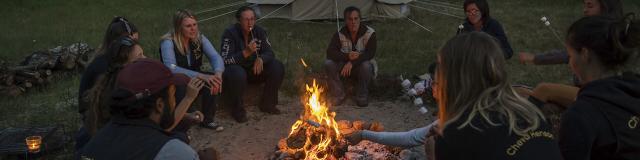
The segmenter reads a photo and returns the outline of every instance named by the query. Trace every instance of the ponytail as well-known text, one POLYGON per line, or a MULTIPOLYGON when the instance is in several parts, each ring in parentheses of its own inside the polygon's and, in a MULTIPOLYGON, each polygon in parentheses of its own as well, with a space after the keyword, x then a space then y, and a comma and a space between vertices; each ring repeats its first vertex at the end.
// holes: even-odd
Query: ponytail
POLYGON ((567 44, 574 49, 579 50, 582 48, 586 48, 593 51, 603 65, 610 70, 620 70, 624 68, 637 57, 640 44, 640 23, 635 17, 635 13, 630 13, 619 19, 615 19, 610 17, 602 16, 585 17, 575 22, 569 29, 567 39, 567 44))

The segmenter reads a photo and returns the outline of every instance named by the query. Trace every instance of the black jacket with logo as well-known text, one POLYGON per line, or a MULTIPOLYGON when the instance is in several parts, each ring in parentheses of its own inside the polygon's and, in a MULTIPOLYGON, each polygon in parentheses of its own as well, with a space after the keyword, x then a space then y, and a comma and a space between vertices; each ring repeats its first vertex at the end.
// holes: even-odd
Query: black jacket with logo
POLYGON ((640 75, 629 73, 621 75, 593 81, 588 83, 580 90, 575 103, 563 114, 560 132, 560 144, 565 160, 640 160, 640 75))
POLYGON ((435 147, 435 156, 437 160, 560 160, 561 156, 557 141, 551 131, 551 127, 548 122, 541 119, 539 127, 535 130, 530 132, 526 135, 522 136, 510 131, 506 118, 496 112, 491 112, 488 114, 491 118, 493 123, 499 124, 496 127, 490 124, 480 115, 476 115, 471 121, 471 123, 460 129, 457 128, 466 121, 470 112, 468 111, 457 120, 451 123, 444 128, 442 136, 436 136, 435 147))
POLYGON ((81 159, 85 158, 99 160, 112 160, 119 159, 123 160, 132 159, 154 159, 163 146, 172 138, 165 133, 163 129, 151 120, 146 118, 140 119, 127 119, 121 116, 114 116, 109 123, 94 136, 85 146, 80 152, 81 159))
POLYGON ((252 33, 248 36, 257 39, 257 55, 254 54, 246 58, 242 55, 242 52, 246 46, 242 31, 240 24, 237 23, 225 29, 222 38, 221 42, 220 53, 225 65, 240 65, 245 67, 249 67, 253 65, 253 63, 258 55, 262 58, 264 64, 270 63, 275 57, 270 45, 266 31, 262 27, 258 26, 254 26, 252 33))

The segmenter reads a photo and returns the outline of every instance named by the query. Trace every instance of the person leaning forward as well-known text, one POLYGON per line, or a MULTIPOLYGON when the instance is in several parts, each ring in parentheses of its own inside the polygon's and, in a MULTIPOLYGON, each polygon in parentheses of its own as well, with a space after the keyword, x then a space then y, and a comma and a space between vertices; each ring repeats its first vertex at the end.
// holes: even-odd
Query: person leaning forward
POLYGON ((159 61, 150 59, 139 59, 128 65, 120 71, 116 80, 116 88, 111 95, 111 107, 112 119, 80 150, 79 159, 94 159, 98 160, 105 159, 187 159, 191 160, 199 158, 198 154, 187 144, 176 138, 171 137, 166 130, 175 126, 174 111, 180 109, 184 110, 184 106, 176 108, 175 91, 175 86, 188 84, 190 87, 198 89, 203 87, 205 82, 195 78, 190 81, 188 77, 181 74, 175 75, 159 61))

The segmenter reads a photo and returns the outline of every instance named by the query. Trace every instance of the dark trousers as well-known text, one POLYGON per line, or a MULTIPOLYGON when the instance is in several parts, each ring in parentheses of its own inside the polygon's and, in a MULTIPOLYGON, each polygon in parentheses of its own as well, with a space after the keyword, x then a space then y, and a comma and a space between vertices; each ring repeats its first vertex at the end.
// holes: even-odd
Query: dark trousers
MULTIPOLYGON (((210 90, 206 87, 203 87, 200 91, 198 97, 201 101, 201 104, 202 112, 204 116, 204 121, 202 122, 206 123, 213 122, 217 108, 216 99, 216 95, 212 95, 210 90)), ((176 103, 180 103, 180 102, 184 97, 185 95, 187 90, 187 86, 176 86, 176 103)), ((190 113, 195 111, 196 110, 190 107, 187 112, 190 113)))
MULTIPOLYGON (((355 86, 357 90, 356 98, 362 99, 366 99, 368 95, 368 86, 373 77, 373 68, 372 64, 368 61, 364 61, 359 64, 352 67, 350 76, 345 78, 354 78, 357 80, 355 86)), ((344 98, 346 95, 341 77, 341 72, 346 62, 337 62, 330 60, 326 60, 324 66, 326 73, 328 77, 328 83, 330 90, 330 94, 336 98, 344 98)))
POLYGON ((76 152, 74 153, 78 154, 78 151, 81 149, 90 141, 91 137, 84 125, 79 128, 74 137, 75 141, 75 145, 74 148, 76 152))
POLYGON ((284 76, 284 65, 278 60, 274 59, 273 61, 263 64, 263 70, 261 74, 255 75, 252 68, 246 68, 240 65, 229 65, 225 66, 225 71, 223 75, 223 95, 225 106, 231 107, 233 116, 242 116, 246 114, 243 105, 242 98, 248 83, 265 83, 260 104, 258 105, 262 109, 267 109, 274 108, 278 102, 278 91, 282 83, 284 76))

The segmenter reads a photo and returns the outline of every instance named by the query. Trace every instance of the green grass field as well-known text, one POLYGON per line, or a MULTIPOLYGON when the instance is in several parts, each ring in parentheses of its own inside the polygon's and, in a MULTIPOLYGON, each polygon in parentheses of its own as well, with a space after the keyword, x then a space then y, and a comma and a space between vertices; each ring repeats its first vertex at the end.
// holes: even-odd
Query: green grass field
MULTIPOLYGON (((4 17, 0 27, 3 32, 0 38, 0 59, 15 64, 35 50, 47 49, 76 42, 86 42, 95 48, 100 43, 107 25, 111 18, 120 15, 126 17, 140 29, 141 43, 147 56, 158 57, 159 37, 168 31, 172 14, 178 9, 183 8, 199 11, 234 2, 233 0, 196 0, 168 1, 140 0, 136 1, 114 0, 99 0, 95 1, 79 0, 20 0, 6 2, 0 8, 0 14, 4 17)), ((405 19, 391 19, 371 21, 367 23, 377 30, 378 44, 377 58, 380 68, 380 73, 392 75, 412 75, 425 73, 427 64, 433 61, 438 48, 449 38, 453 36, 461 20, 418 9, 412 8, 410 18, 433 30, 433 33, 427 32, 405 19)), ((540 0, 536 1, 514 0, 490 0, 491 15, 503 24, 514 52, 524 51, 537 52, 564 47, 539 20, 543 15, 549 17, 554 28, 562 36, 570 24, 582 16, 582 0, 540 0)), ((72 73, 56 78, 55 82, 47 86, 32 90, 18 97, 0 97, 0 128, 64 124, 68 130, 76 130, 80 123, 76 101, 80 73, 72 73)), ((289 63, 287 67, 288 75, 286 81, 292 81, 290 77, 293 70, 299 69, 298 58, 304 58, 318 72, 324 60, 326 48, 331 35, 336 31, 335 22, 306 22, 277 19, 265 19, 258 24, 267 29, 270 37, 270 41, 279 59, 289 63)), ((508 71, 513 82, 522 84, 531 85, 544 81, 549 82, 570 83, 571 77, 569 67, 565 65, 547 66, 527 66, 519 64, 516 55, 508 63, 508 71)), ((201 23, 200 30, 219 48, 222 31, 229 25, 236 22, 231 14, 201 23)), ((623 0, 626 12, 640 13, 640 0, 623 0)), ((197 16, 200 20, 236 9, 228 8, 197 16)), ((72 150, 69 148, 58 156, 66 160, 72 150)), ((450 3, 461 5, 461 0, 449 0, 450 3)))

